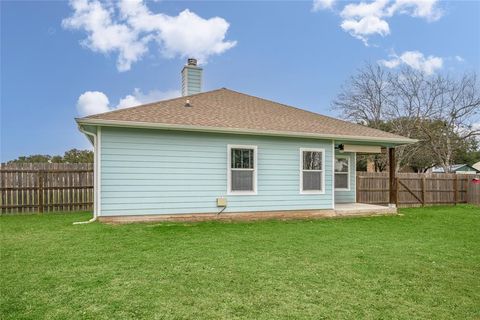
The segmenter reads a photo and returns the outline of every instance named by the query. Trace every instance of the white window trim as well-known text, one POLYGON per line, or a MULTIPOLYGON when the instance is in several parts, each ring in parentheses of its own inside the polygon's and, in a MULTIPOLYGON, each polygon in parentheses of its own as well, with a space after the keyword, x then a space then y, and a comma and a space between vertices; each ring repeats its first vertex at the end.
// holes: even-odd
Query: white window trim
POLYGON ((299 186, 300 194, 325 194, 325 149, 311 148, 300 148, 299 151, 299 169, 300 182, 299 186), (322 154, 322 170, 305 170, 308 171, 321 171, 322 173, 322 179, 321 183, 322 189, 321 191, 313 190, 303 190, 303 152, 306 152, 304 151, 311 152, 321 152, 322 154))
MULTIPOLYGON (((333 183, 335 187, 335 176, 337 173, 335 170, 336 157, 337 158, 342 158, 347 159, 348 163, 347 179, 347 188, 335 188, 335 191, 351 191, 351 180, 350 182, 351 175, 351 167, 350 169, 351 163, 351 157, 348 155, 335 155, 334 160, 335 158, 333 170, 334 175, 334 179, 333 183)), ((344 173, 339 173, 342 174, 346 174, 344 173)))
MULTIPOLYGON (((227 145, 227 195, 257 195, 257 156, 257 145, 227 145), (231 191, 231 186, 231 149, 254 149, 254 156, 253 179, 253 185, 254 191, 231 191)), ((238 170, 243 170, 241 169, 235 169, 238 170)), ((246 170, 251 170, 249 169, 243 169, 246 170)))

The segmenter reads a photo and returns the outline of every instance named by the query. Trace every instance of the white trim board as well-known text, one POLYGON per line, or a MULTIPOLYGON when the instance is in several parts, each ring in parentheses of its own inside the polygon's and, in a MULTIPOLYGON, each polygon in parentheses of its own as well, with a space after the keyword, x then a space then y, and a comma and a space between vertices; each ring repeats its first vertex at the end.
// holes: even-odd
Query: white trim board
POLYGON ((396 145, 407 144, 418 142, 418 140, 406 138, 388 138, 376 137, 333 134, 327 134, 303 132, 268 130, 262 130, 238 128, 212 127, 188 125, 172 124, 156 123, 132 121, 110 120, 88 119, 76 119, 78 124, 118 127, 146 128, 187 131, 196 131, 216 133, 249 134, 275 136, 321 139, 336 139, 363 142, 372 142, 396 145))

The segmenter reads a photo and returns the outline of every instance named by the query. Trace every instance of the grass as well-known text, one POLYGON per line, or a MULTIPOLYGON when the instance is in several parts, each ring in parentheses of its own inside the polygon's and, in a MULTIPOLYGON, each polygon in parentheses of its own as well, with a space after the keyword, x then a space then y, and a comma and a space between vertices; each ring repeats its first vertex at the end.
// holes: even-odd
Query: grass
POLYGON ((297 319, 301 318, 334 319, 480 319, 480 209, 468 206, 403 209, 399 216, 301 221, 272 221, 248 223, 224 223, 214 222, 190 224, 171 223, 120 225, 89 224, 72 226, 72 222, 90 218, 88 213, 53 214, 1 217, 1 319, 8 319, 297 319))

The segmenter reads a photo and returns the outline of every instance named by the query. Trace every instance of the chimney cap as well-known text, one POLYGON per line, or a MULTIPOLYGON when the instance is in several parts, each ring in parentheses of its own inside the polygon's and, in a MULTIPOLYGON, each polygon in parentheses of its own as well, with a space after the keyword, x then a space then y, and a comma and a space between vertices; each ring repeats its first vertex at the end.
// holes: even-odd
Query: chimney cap
POLYGON ((193 58, 188 58, 187 61, 187 65, 193 66, 197 66, 197 59, 193 58))

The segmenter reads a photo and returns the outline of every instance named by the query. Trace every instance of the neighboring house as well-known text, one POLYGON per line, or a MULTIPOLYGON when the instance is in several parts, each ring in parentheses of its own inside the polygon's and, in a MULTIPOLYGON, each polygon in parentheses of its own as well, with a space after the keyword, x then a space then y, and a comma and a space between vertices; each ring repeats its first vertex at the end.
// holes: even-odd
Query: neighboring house
POLYGON ((226 201, 225 212, 245 212, 334 209, 338 203, 356 203, 355 169, 356 152, 380 152, 382 148, 390 148, 415 141, 404 137, 336 119, 224 88, 201 93, 202 69, 196 66, 196 61, 190 60, 182 71, 183 97, 76 119, 81 131, 88 135, 95 148, 96 164, 95 181, 96 195, 95 214, 101 217, 106 216, 218 213, 226 201))
MULTIPOLYGON (((473 166, 466 164, 455 164, 450 166, 450 171, 451 173, 462 174, 475 174, 480 173, 480 170, 478 170, 473 166)), ((432 173, 445 173, 445 172, 444 168, 440 166, 437 166, 430 169, 431 174, 432 173)))
POLYGON ((472 167, 479 171, 480 171, 480 161, 472 165, 472 167))

